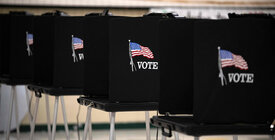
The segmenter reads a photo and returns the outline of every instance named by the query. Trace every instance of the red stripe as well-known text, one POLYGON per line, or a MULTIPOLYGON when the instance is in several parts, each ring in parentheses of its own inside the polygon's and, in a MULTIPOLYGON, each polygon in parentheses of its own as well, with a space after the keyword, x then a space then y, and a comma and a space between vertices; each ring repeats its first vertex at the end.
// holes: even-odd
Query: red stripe
POLYGON ((83 48, 83 44, 74 44, 74 48, 75 50, 78 49, 82 49, 83 48))
POLYGON ((132 57, 142 55, 145 57, 153 59, 154 58, 153 54, 149 48, 147 47, 140 46, 141 48, 141 50, 132 50, 132 57))
POLYGON ((247 70, 248 68, 247 62, 244 60, 242 56, 236 55, 233 54, 233 60, 221 60, 221 66, 224 67, 234 66, 243 70, 247 70))

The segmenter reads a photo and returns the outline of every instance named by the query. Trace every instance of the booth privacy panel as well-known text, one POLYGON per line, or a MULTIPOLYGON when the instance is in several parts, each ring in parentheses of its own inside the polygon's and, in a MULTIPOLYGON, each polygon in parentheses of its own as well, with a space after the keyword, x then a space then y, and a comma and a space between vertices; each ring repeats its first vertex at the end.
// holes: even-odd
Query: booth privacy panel
POLYGON ((109 85, 108 81, 109 75, 109 22, 112 17, 107 16, 107 17, 103 16, 99 17, 92 17, 86 16, 88 17, 85 17, 84 27, 85 33, 85 43, 84 41, 85 51, 84 53, 85 57, 85 66, 84 71, 85 75, 84 82, 84 92, 87 96, 91 96, 108 97, 109 89, 109 85))
POLYGON ((109 58, 109 69, 110 67, 109 76, 109 84, 110 100, 115 101, 158 101, 159 93, 159 61, 160 57, 159 50, 157 43, 156 37, 158 33, 158 22, 160 18, 150 17, 142 17, 140 18, 122 18, 112 19, 109 26, 110 32, 109 41, 110 45, 109 58))
POLYGON ((12 79, 23 79, 31 81, 33 77, 33 46, 34 42, 33 35, 33 20, 34 16, 11 16, 10 29, 11 34, 10 39, 10 74, 12 79))
POLYGON ((7 19, 8 15, 6 14, 0 14, 0 17, 2 22, 0 22, 0 52, 1 56, 0 57, 0 76, 1 78, 4 70, 4 60, 3 62, 4 58, 4 48, 6 41, 5 42, 6 37, 8 34, 7 29, 6 29, 9 24, 7 23, 7 19))
POLYGON ((83 46, 82 23, 82 17, 71 17, 49 16, 40 16, 35 19, 35 40, 37 40, 37 43, 35 43, 35 84, 46 86, 58 87, 67 88, 83 88, 83 81, 84 55, 83 51, 84 45, 83 46))
POLYGON ((161 67, 160 76, 160 95, 159 112, 163 114, 167 113, 174 114, 193 114, 193 43, 194 23, 198 20, 184 19, 169 19, 160 21, 158 38, 160 48, 161 56, 161 62, 160 69, 161 67))
POLYGON ((197 122, 212 123, 253 123, 257 122, 262 123, 269 121, 270 123, 275 117, 275 109, 273 87, 275 82, 273 73, 274 71, 274 67, 270 67, 274 64, 274 57, 273 59, 274 50, 272 44, 274 40, 270 30, 275 26, 271 20, 255 19, 234 19, 232 20, 221 20, 197 22, 195 28, 195 33, 194 70, 194 117, 197 122))
POLYGON ((87 46, 85 49, 85 93, 89 96, 105 97, 112 101, 130 102, 151 101, 157 101, 159 93, 159 74, 158 70, 159 56, 158 48, 156 44, 157 26, 158 18, 146 18, 138 17, 140 18, 120 17, 85 17, 85 46, 87 46), (132 51, 130 47, 130 42, 137 53, 132 57, 132 51), (142 47, 146 52, 142 53, 142 47))
POLYGON ((34 84, 47 86, 51 86, 53 83, 52 79, 53 77, 53 71, 54 51, 54 41, 55 36, 54 32, 55 26, 55 21, 56 17, 52 16, 39 16, 34 19, 34 34, 35 38, 34 49, 34 84))
POLYGON ((7 80, 18 80, 25 83, 25 82, 29 83, 32 78, 33 74, 33 58, 30 52, 32 51, 33 43, 33 34, 32 36, 33 28, 33 16, 20 15, 12 14, 5 15, 1 15, 1 67, 2 77, 7 78, 7 80))
POLYGON ((82 38, 84 37, 82 30, 83 22, 83 17, 58 17, 55 23, 55 39, 54 44, 55 45, 54 52, 55 50, 54 57, 54 77, 53 81, 54 81, 53 85, 59 87, 78 88, 83 88, 84 80, 83 78, 84 74, 84 48, 87 46, 84 46, 84 41, 86 41, 82 38))

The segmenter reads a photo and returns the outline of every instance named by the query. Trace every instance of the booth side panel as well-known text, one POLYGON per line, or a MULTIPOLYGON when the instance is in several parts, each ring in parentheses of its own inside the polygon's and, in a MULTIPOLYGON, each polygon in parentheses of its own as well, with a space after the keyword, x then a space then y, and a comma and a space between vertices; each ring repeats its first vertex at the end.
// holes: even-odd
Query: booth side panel
POLYGON ((53 54, 54 56, 53 48, 55 47, 53 42, 55 37, 54 33, 54 29, 55 17, 50 17, 42 16, 40 17, 36 17, 34 20, 34 35, 35 39, 34 48, 34 54, 33 52, 34 58, 34 84, 42 85, 51 86, 53 82, 53 54))
POLYGON ((274 62, 272 57, 273 51, 271 44, 271 24, 270 20, 242 19, 237 20, 229 20, 202 22, 196 24, 195 41, 195 57, 194 92, 194 116, 197 122, 214 123, 257 123, 263 123, 274 120, 274 104, 273 100, 275 95, 271 92, 274 85, 274 76, 269 74, 274 71, 274 68, 270 67, 274 62))
POLYGON ((110 22, 110 56, 109 60, 110 72, 109 84, 110 90, 110 100, 115 101, 158 101, 159 93, 159 49, 156 43, 157 26, 158 18, 127 18, 123 19, 115 19, 110 22), (148 54, 144 54, 133 56, 132 50, 137 49, 141 50, 141 47, 146 47, 147 53, 148 54), (133 43, 139 44, 138 48, 129 48, 129 39, 133 43))
POLYGON ((85 53, 85 71, 84 69, 85 75, 85 88, 84 88, 86 96, 93 96, 108 97, 109 93, 109 82, 108 84, 109 76, 109 21, 112 17, 85 17, 85 22, 84 26, 85 34, 85 43, 84 41, 85 46, 84 51, 85 49, 84 55, 85 53))
POLYGON ((55 30, 54 35, 55 33, 54 46, 54 57, 53 55, 54 63, 53 71, 54 71, 53 77, 54 85, 55 87, 74 88, 83 88, 84 64, 84 51, 85 46, 83 44, 84 40, 83 39, 84 36, 82 30, 82 19, 84 18, 78 17, 56 17, 55 24, 55 30))
POLYGON ((30 36, 33 35, 33 16, 13 16, 11 20, 11 36, 12 34, 10 49, 11 49, 10 58, 11 62, 10 67, 10 73, 13 79, 20 79, 31 80, 33 76, 33 57, 32 53, 33 50, 33 44, 34 40, 32 38, 32 42, 30 36), (29 44, 29 48, 31 52, 31 53, 28 53, 27 49, 28 49, 27 43, 29 44), (29 38, 27 38, 27 34, 29 34, 29 38))

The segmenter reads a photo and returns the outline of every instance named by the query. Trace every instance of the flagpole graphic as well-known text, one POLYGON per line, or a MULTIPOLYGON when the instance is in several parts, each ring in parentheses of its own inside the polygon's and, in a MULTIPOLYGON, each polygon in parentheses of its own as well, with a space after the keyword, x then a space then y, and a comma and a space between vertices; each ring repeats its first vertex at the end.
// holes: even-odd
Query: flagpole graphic
POLYGON ((74 36, 72 34, 72 54, 73 60, 74 62, 78 62, 77 56, 76 56, 74 47, 73 38, 74 36))
POLYGON ((135 71, 137 71, 136 66, 134 64, 132 57, 131 46, 130 45, 131 41, 129 40, 128 39, 129 43, 129 54, 130 60, 130 64, 132 68, 132 72, 135 71))
POLYGON ((227 85, 226 79, 223 73, 221 63, 220 49, 220 46, 218 46, 218 65, 220 73, 219 74, 220 79, 221 77, 221 81, 222 87, 224 84, 227 85))
POLYGON ((30 48, 29 40, 28 36, 28 32, 26 32, 26 42, 28 55, 29 56, 33 55, 32 54, 32 52, 30 48))

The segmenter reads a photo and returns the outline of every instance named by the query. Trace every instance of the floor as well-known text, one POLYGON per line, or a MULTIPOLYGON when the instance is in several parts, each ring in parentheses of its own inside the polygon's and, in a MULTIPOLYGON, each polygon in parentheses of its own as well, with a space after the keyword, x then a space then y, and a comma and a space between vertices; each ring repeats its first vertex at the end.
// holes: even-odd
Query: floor
MULTIPOLYGON (((116 130, 116 139, 119 140, 146 140, 146 134, 144 129, 128 129, 130 130, 123 129, 119 129, 121 130, 116 130)), ((109 131, 107 130, 94 130, 93 133, 93 137, 92 135, 93 140, 109 140, 109 131)), ((238 136, 238 140, 270 140, 270 136, 260 135, 253 135, 247 136, 249 135, 244 135, 242 136, 238 136)), ((205 136, 200 138, 200 140, 232 140, 232 136, 225 135, 227 136, 205 136)), ((35 140, 48 140, 48 133, 46 132, 36 132, 34 136, 35 140)), ((56 133, 56 140, 66 140, 65 132, 64 131, 60 131, 56 133)), ((70 140, 78 140, 77 132, 75 131, 70 131, 70 140)), ((179 134, 180 140, 192 140, 195 139, 191 136, 183 135, 184 134, 179 134)), ((22 133, 21 131, 20 136, 20 140, 29 140, 29 133, 22 133)), ((151 140, 156 140, 156 129, 151 129, 151 140)), ((11 140, 17 140, 16 137, 16 133, 12 133, 10 139, 11 140)), ((4 134, 0 132, 0 140, 5 140, 4 134)), ((161 140, 161 135, 159 130, 159 133, 158 140, 161 140)), ((82 137, 83 131, 80 131, 80 136, 82 140, 82 137)), ((175 139, 172 136, 171 138, 167 138, 167 140, 171 140, 175 139)))

